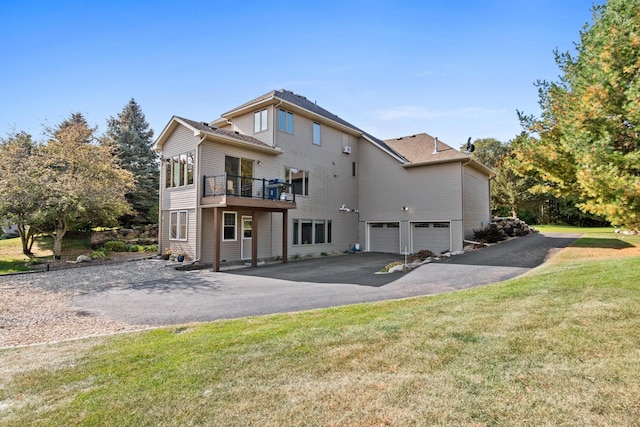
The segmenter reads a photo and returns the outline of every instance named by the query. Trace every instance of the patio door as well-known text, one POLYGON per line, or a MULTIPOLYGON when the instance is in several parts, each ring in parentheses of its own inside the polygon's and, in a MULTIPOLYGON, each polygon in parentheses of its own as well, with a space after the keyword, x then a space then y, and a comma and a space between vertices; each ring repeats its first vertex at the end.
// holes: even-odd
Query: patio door
POLYGON ((251 259, 252 251, 252 216, 242 216, 242 227, 241 250, 241 259, 251 259))

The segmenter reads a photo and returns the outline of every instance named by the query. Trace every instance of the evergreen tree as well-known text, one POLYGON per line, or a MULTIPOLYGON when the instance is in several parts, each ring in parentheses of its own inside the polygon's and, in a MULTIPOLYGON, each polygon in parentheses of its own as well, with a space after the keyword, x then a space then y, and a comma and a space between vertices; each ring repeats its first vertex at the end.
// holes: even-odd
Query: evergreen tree
POLYGON ((593 7, 593 25, 585 27, 580 33, 581 42, 576 45, 577 55, 556 52, 556 61, 563 73, 559 82, 538 82, 542 117, 520 115, 524 128, 539 138, 522 138, 515 142, 513 163, 520 173, 537 177, 538 185, 532 190, 575 200, 580 210, 604 217, 613 224, 640 230, 640 0, 609 0, 607 4, 593 7))
POLYGON ((103 144, 111 147, 121 167, 133 174, 136 184, 134 188, 127 193, 126 197, 132 208, 133 214, 123 216, 120 220, 121 224, 126 227, 139 224, 157 223, 157 213, 159 178, 159 170, 157 154, 152 149, 154 131, 151 130, 140 107, 133 97, 117 117, 112 117, 107 121, 108 129, 103 144))

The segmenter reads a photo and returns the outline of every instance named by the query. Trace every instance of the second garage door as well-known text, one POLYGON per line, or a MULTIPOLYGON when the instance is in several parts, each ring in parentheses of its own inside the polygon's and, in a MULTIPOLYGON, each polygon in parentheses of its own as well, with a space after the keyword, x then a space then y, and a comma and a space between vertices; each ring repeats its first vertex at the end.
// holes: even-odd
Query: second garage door
POLYGON ((421 222, 419 223, 413 223, 411 228, 412 232, 413 252, 417 252, 425 249, 429 250, 435 254, 439 254, 450 250, 451 245, 450 238, 450 224, 447 222, 421 222))

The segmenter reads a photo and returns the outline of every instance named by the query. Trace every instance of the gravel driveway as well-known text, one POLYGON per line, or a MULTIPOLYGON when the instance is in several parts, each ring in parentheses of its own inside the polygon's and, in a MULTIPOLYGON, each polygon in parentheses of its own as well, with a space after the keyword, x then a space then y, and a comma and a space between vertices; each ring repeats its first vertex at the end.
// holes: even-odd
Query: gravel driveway
POLYGON ((549 235, 535 234, 505 242, 498 245, 422 266, 408 273, 395 273, 383 276, 373 275, 389 260, 399 256, 364 253, 300 261, 258 268, 215 273, 209 270, 180 271, 166 267, 166 260, 149 260, 89 266, 31 274, 1 277, 0 347, 46 342, 139 329, 156 326, 293 311, 438 293, 496 282, 517 276, 542 263, 545 257, 574 241, 579 235, 549 235))

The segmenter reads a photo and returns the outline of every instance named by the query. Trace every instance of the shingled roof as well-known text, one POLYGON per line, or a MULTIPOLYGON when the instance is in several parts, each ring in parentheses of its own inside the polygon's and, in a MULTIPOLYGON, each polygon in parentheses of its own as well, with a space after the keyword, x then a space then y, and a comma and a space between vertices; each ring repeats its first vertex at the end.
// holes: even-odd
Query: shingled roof
POLYGON ((412 163, 420 163, 438 161, 448 161, 468 159, 467 155, 451 147, 439 140, 437 142, 437 151, 436 148, 436 141, 434 137, 425 133, 418 134, 387 140, 384 142, 391 147, 412 163))
POLYGON ((265 147, 273 148, 268 145, 257 139, 251 136, 222 129, 210 125, 206 122, 201 122, 195 121, 181 117, 175 115, 175 118, 181 120, 190 126, 200 131, 214 135, 219 135, 224 137, 236 139, 240 141, 246 142, 265 147))

